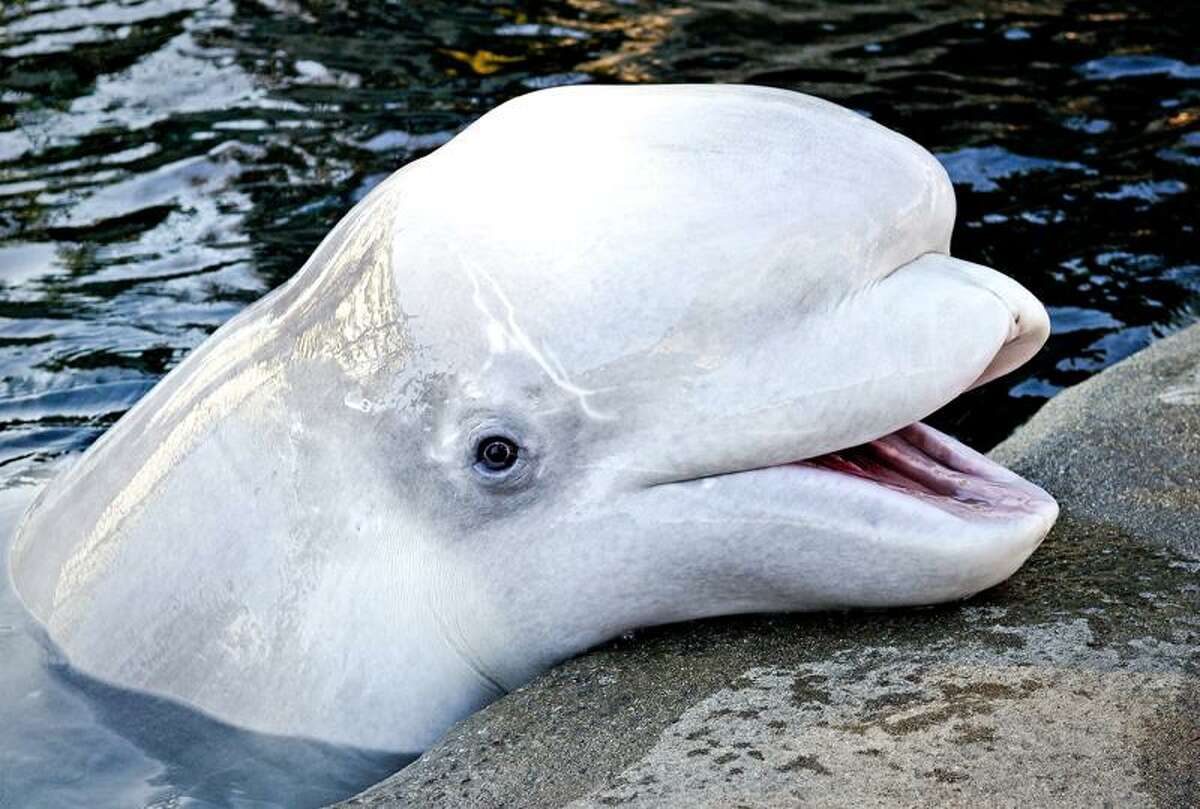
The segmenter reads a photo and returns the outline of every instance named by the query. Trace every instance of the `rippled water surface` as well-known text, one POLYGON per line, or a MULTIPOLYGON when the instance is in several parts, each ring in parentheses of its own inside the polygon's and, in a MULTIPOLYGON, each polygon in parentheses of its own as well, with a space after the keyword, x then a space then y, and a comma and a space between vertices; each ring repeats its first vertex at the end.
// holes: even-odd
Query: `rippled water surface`
MULTIPOLYGON (((649 2, 582 0, 530 3, 391 2, 346 0, 152 0, 130 1, 0 0, 0 470, 6 523, 61 456, 86 446, 185 354, 232 314, 290 276, 333 223, 387 173, 436 147, 496 103, 533 88, 576 82, 750 82, 813 92, 849 106, 916 139, 939 155, 955 180, 960 208, 955 254, 1002 269, 1029 286, 1050 307, 1055 329, 1046 351, 1016 374, 958 401, 932 421, 979 446, 993 445, 1052 395, 1196 318, 1200 273, 1195 226, 1200 165, 1200 34, 1186 3, 1008 2, 981 3, 649 2)), ((43 650, 7 587, 0 592, 0 806, 304 806, 352 793, 398 765, 395 759, 230 731, 187 712, 83 681, 43 650)))

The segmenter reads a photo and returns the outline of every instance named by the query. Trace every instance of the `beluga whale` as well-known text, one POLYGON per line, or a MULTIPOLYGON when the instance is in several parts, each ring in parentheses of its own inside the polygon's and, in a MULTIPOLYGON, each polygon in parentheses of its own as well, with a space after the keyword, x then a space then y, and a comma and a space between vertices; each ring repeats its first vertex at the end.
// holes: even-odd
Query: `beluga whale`
POLYGON ((1021 366, 1047 339, 1048 316, 1033 294, 995 270, 948 255, 956 202, 945 170, 919 145, 857 113, 807 95, 757 86, 570 86, 529 93, 491 110, 442 147, 388 177, 346 215, 292 279, 231 319, 182 361, 39 496, 22 521, 8 563, 19 596, 72 667, 103 682, 168 698, 241 728, 385 751, 421 752, 454 722, 565 658, 634 628, 733 613, 895 607, 960 600, 1007 579, 1039 545, 1058 515, 1049 494, 920 421, 964 392, 1021 366))

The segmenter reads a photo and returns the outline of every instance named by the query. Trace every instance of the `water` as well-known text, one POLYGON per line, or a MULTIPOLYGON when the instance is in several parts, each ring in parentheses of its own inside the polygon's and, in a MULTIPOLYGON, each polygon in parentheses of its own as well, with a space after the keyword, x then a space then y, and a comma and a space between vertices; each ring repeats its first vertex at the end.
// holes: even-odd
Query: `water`
MULTIPOLYGON (((712 81, 754 82, 816 93, 861 111, 937 152, 955 180, 960 206, 954 253, 1010 272, 1049 305, 1055 330, 1044 352, 1018 373, 961 399, 931 420, 979 447, 992 446, 1054 394, 1196 318, 1200 296, 1195 193, 1200 177, 1200 32, 1186 3, 1014 2, 923 3, 703 2, 396 2, 336 0, 0 0, 0 482, 6 521, 65 456, 88 445, 170 367, 234 312, 289 276, 337 219, 390 171, 438 146, 492 105, 533 88, 573 82, 712 81)), ((39 640, 6 587, 0 596, 0 806, 305 806, 354 792, 398 765, 392 758, 234 732, 178 707, 113 691, 69 672, 39 640)))

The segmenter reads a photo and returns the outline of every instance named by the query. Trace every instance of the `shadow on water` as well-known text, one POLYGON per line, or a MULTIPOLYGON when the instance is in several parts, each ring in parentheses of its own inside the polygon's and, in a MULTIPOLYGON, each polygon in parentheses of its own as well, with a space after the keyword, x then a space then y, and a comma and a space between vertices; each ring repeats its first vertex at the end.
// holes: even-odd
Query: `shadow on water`
POLYGON ((170 806, 219 807, 229 805, 261 805, 267 795, 272 806, 319 807, 348 796, 411 762, 415 757, 346 748, 314 741, 258 734, 235 729, 173 702, 115 688, 85 676, 61 663, 46 664, 49 679, 38 699, 42 703, 26 724, 22 749, 25 756, 37 751, 35 738, 66 729, 46 725, 47 712, 70 715, 81 699, 89 711, 73 718, 80 726, 72 729, 72 743, 49 746, 44 761, 17 761, 6 755, 12 768, 6 777, 0 805, 27 807, 170 806), (54 706, 55 697, 46 698, 45 688, 50 683, 64 702, 54 706))
MULTIPOLYGON (((1055 331, 1045 351, 1015 375, 964 397, 932 420, 980 447, 993 445, 1052 395, 1196 318, 1199 286, 1194 189, 1200 181, 1200 32, 1187 4, 1079 2, 880 2, 565 0, 460 3, 321 0, 7 0, 0 7, 0 477, 7 497, 45 478, 54 460, 88 445, 189 350, 247 303, 290 276, 336 220, 389 172, 435 148, 496 103, 534 88, 580 82, 752 82, 816 93, 860 111, 933 149, 954 178, 960 204, 954 252, 1015 275, 1050 306, 1055 331)), ((103 688, 46 661, 7 586, 0 593, 0 805, 163 805, 182 796, 214 805, 297 805, 355 791, 394 764, 366 754, 237 733, 175 706, 103 688)))
MULTIPOLYGON (((220 806, 235 800, 254 800, 259 796, 271 796, 272 801, 288 807, 321 806, 344 797, 411 762, 415 757, 352 749, 308 740, 274 736, 237 730, 173 702, 115 688, 85 676, 60 663, 49 667, 50 674, 63 686, 82 696, 93 709, 95 720, 107 730, 134 746, 151 761, 162 762, 163 771, 147 781, 147 788, 159 788, 162 794, 151 805, 187 799, 194 805, 220 806)), ((88 784, 81 782, 81 805, 94 806, 94 793, 88 784)))

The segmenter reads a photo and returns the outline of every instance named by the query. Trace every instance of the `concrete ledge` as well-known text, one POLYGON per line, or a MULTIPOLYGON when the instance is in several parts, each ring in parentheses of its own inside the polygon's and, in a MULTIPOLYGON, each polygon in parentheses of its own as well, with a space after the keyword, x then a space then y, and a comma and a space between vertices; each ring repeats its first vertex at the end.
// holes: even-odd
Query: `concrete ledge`
POLYGON ((1012 580, 964 604, 901 612, 752 617, 701 622, 642 633, 572 660, 461 723, 415 764, 343 805, 361 807, 630 807, 967 806, 1189 807, 1200 805, 1200 325, 1179 333, 1059 396, 993 455, 1056 494, 1064 506, 1062 520, 1032 560, 1012 580))

